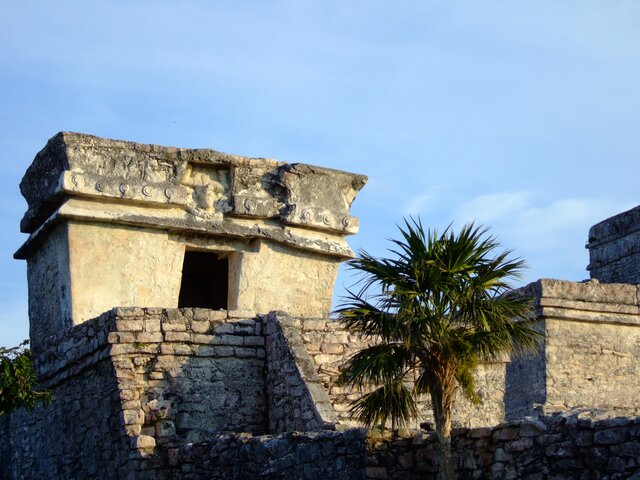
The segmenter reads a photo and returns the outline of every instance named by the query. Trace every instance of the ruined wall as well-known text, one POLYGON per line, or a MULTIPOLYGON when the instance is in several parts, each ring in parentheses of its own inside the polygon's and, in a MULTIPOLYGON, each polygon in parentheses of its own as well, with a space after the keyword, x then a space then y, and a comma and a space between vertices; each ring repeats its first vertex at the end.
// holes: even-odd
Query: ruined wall
MULTIPOLYGON (((512 358, 511 362, 507 364, 505 383, 504 406, 506 420, 517 420, 527 416, 541 414, 547 398, 546 345, 546 341, 540 343, 536 353, 517 358, 512 358)), ((539 331, 544 332, 545 326, 544 322, 540 321, 535 323, 535 328, 539 331)))
POLYGON ((547 351, 546 408, 560 411, 575 407, 582 408, 598 408, 614 411, 640 413, 640 397, 630 392, 640 392, 640 326, 616 325, 603 324, 597 325, 581 322, 548 320, 546 328, 547 334, 547 351))
POLYGON ((547 412, 568 410, 574 408, 599 408, 624 414, 637 414, 640 410, 640 401, 636 395, 629 393, 640 390, 640 287, 633 285, 612 285, 593 282, 580 283, 543 279, 529 285, 521 291, 534 299, 539 328, 545 332, 545 342, 541 349, 542 356, 535 358, 514 359, 508 369, 506 396, 508 418, 519 418, 538 409, 547 412))
POLYGON ((21 410, 6 417, 7 430, 1 433, 10 448, 3 460, 4 479, 30 479, 118 478, 118 473, 129 461, 129 440, 121 423, 121 407, 113 399, 118 397, 118 384, 113 367, 104 354, 105 358, 94 362, 90 369, 80 369, 76 375, 52 386, 55 393, 54 403, 46 407, 40 406, 28 414, 21 410))
POLYGON ((591 227, 587 246, 589 250, 590 262, 587 268, 590 272, 591 277, 603 283, 621 283, 640 284, 640 206, 609 218, 591 227))
POLYGON ((54 402, 27 415, 20 411, 11 415, 9 433, 10 455, 6 461, 11 470, 10 478, 92 478, 98 471, 101 478, 125 478, 127 472, 137 470, 142 459, 188 443, 202 441, 222 432, 246 432, 261 434, 267 431, 264 359, 266 355, 260 320, 232 318, 235 313, 196 309, 131 308, 115 309, 57 336, 47 349, 35 357, 35 365, 44 386, 54 391, 54 402))
POLYGON ((294 432, 271 436, 258 436, 231 434, 213 438, 206 442, 186 445, 179 448, 169 450, 165 460, 150 459, 142 464, 150 468, 141 472, 138 478, 143 479, 202 480, 214 478, 218 480, 272 479, 341 480, 363 480, 365 476, 366 448, 366 431, 361 428, 337 432, 331 431, 302 433, 294 432))
POLYGON ((76 327, 70 334, 58 333, 57 339, 61 341, 55 353, 51 348, 36 366, 45 387, 52 389, 55 395, 53 405, 39 406, 29 414, 19 410, 6 417, 7 430, 1 433, 9 447, 7 454, 3 461, 7 479, 56 478, 89 478, 105 471, 105 478, 117 478, 118 472, 128 461, 129 445, 121 418, 121 407, 117 401, 119 390, 114 368, 109 359, 109 346, 104 329, 106 317, 102 317, 93 324, 76 327))
MULTIPOLYGON (((373 340, 349 332, 343 328, 339 322, 329 319, 297 319, 293 321, 301 333, 306 348, 316 368, 319 377, 330 398, 331 402, 341 424, 352 426, 358 425, 349 416, 350 401, 358 398, 361 394, 349 388, 334 385, 341 366, 348 357, 365 347, 372 344, 373 340)), ((460 394, 456 401, 454 413, 454 422, 459 425, 470 426, 479 426, 494 425, 504 420, 505 362, 480 365, 476 373, 476 384, 479 395, 483 402, 481 406, 474 406, 460 394)), ((433 415, 429 398, 423 398, 419 403, 420 418, 417 422, 432 421, 433 415)))
POLYGON ((285 314, 273 312, 263 318, 267 356, 267 393, 269 405, 269 432, 278 433, 293 431, 315 431, 325 429, 334 429, 337 419, 329 398, 321 383, 314 366, 306 350, 302 339, 292 319, 285 314))
MULTIPOLYGON (((511 479, 541 480, 546 479, 605 480, 636 478, 640 473, 640 418, 612 418, 597 420, 583 414, 544 416, 538 419, 531 418, 494 427, 471 429, 453 429, 453 456, 457 478, 506 480, 511 479)), ((366 479, 436 480, 435 433, 415 432, 411 436, 371 440, 368 446, 366 479)))
POLYGON ((68 225, 59 225, 53 229, 48 237, 43 240, 37 252, 27 260, 28 267, 27 272, 29 291, 28 305, 30 324, 30 347, 37 352, 49 337, 57 335, 70 329, 72 325, 71 290, 69 263, 68 236, 68 225))

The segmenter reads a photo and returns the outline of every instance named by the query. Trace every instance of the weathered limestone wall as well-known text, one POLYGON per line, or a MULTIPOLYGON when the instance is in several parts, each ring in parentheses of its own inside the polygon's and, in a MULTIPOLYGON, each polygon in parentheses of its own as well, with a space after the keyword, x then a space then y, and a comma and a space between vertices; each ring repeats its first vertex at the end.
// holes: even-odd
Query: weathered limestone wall
POLYGON ((68 331, 72 325, 71 290, 71 280, 69 262, 68 235, 68 225, 61 225, 53 229, 49 236, 43 240, 39 250, 27 260, 28 267, 27 271, 29 291, 28 307, 29 311, 31 348, 36 352, 47 338, 68 331))
POLYGON ((54 390, 54 403, 26 415, 20 411, 11 415, 9 432, 10 456, 6 461, 11 470, 10 478, 91 478, 99 472, 100 478, 125 478, 127 473, 138 469, 141 459, 192 442, 199 442, 224 432, 245 432, 260 434, 267 432, 267 405, 265 391, 265 350, 261 322, 256 319, 235 319, 234 313, 197 309, 117 308, 58 335, 47 348, 35 357, 35 365, 44 386, 54 390))
POLYGON ((546 329, 548 337, 546 349, 547 353, 547 391, 546 408, 561 411, 570 408, 600 408, 612 411, 621 411, 640 412, 640 396, 634 393, 640 391, 640 326, 616 325, 605 324, 594 326, 588 323, 567 321, 548 320, 546 329))
POLYGON ((172 239, 166 231, 102 224, 79 223, 72 221, 68 223, 69 241, 69 254, 71 278, 72 315, 74 324, 90 319, 115 306, 130 306, 143 305, 170 308, 178 308, 178 301, 184 252, 185 246, 172 239))
POLYGON ((237 303, 229 306, 242 310, 250 310, 264 314, 274 310, 285 310, 291 315, 305 317, 328 316, 331 310, 332 294, 340 260, 314 252, 299 250, 272 242, 259 240, 255 242, 258 247, 253 251, 243 252, 238 267, 237 280, 237 303))
POLYGON ((241 432, 262 433, 266 431, 266 404, 264 378, 264 341, 259 320, 253 319, 239 319, 227 318, 228 313, 199 309, 143 309, 118 309, 118 331, 109 335, 116 338, 120 344, 111 348, 115 368, 134 375, 121 384, 128 424, 127 429, 130 434, 148 436, 162 443, 180 443, 201 441, 213 433, 226 432, 241 432))
POLYGON ((240 157, 206 149, 182 149, 106 139, 75 133, 59 133, 37 154, 19 186, 29 206, 21 223, 21 230, 31 235, 14 256, 28 261, 32 333, 32 344, 36 350, 52 333, 90 319, 113 306, 147 305, 168 308, 183 306, 204 306, 263 313, 278 309, 303 317, 328 316, 338 264, 354 255, 344 238, 358 231, 358 219, 350 215, 350 206, 367 179, 361 175, 302 164, 290 164, 269 159, 240 157), (203 293, 179 304, 185 250, 203 250, 213 253, 212 262, 227 259, 212 276, 188 273, 185 284, 198 281, 203 293), (206 288, 219 288, 222 282, 228 298, 206 298, 206 288))
MULTIPOLYGON (((457 478, 506 480, 511 479, 542 480, 547 479, 606 480, 637 478, 640 474, 640 418, 613 418, 597 420, 581 414, 547 416, 500 425, 496 427, 453 430, 454 461, 457 478)), ((436 480, 435 451, 435 433, 416 432, 413 436, 391 439, 370 440, 367 456, 366 479, 385 479, 436 480)))
MULTIPOLYGON (((316 368, 319 377, 330 398, 340 424, 352 426, 358 425, 349 418, 349 403, 361 395, 348 388, 335 385, 336 380, 340 367, 348 357, 365 347, 372 344, 373 340, 348 332, 337 321, 329 319, 298 319, 294 320, 296 327, 301 333, 306 348, 316 368)), ((454 415, 454 424, 474 427, 479 426, 494 425, 504 420, 505 362, 500 363, 479 365, 476 375, 476 384, 483 403, 478 406, 471 405, 461 394, 456 401, 454 415)), ((429 399, 423 398, 419 405, 420 421, 432 422, 433 416, 429 399)))
POLYGON ((46 408, 38 407, 32 412, 19 411, 7 417, 7 430, 1 434, 7 437, 10 449, 4 461, 5 479, 21 479, 100 478, 103 472, 108 472, 104 478, 117 478, 119 469, 128 463, 130 451, 129 441, 120 422, 121 408, 113 399, 119 394, 117 381, 113 367, 108 360, 104 359, 92 366, 91 370, 83 370, 70 381, 66 381, 56 386, 54 404, 46 408))
MULTIPOLYGON (((536 354, 529 355, 517 358, 513 358, 506 368, 505 393, 504 398, 505 414, 506 420, 517 420, 527 416, 540 414, 547 399, 546 343, 544 340, 539 346, 536 354)), ((540 321, 534 325, 537 330, 544 332, 545 326, 544 322, 540 321)))
POLYGON ((80 223, 72 221, 56 227, 29 261, 31 338, 34 350, 47 341, 47 337, 94 317, 116 305, 123 306, 146 305, 177 309, 185 249, 210 251, 229 256, 229 309, 266 313, 274 309, 286 307, 296 316, 316 316, 320 313, 328 313, 331 307, 332 293, 339 261, 329 256, 304 251, 261 240, 250 242, 222 242, 194 235, 176 235, 163 230, 98 223, 80 223))
POLYGON ((587 247, 589 249, 590 263, 588 267, 591 277, 603 283, 621 283, 640 284, 640 206, 609 218, 591 227, 587 247))
POLYGON ((534 299, 539 327, 544 330, 546 338, 540 358, 515 359, 508 369, 507 388, 507 414, 509 418, 518 418, 535 410, 560 411, 576 408, 600 408, 616 412, 636 414, 640 411, 640 399, 633 393, 640 390, 640 287, 635 285, 615 285, 592 282, 581 283, 542 279, 529 285, 521 291, 534 299))

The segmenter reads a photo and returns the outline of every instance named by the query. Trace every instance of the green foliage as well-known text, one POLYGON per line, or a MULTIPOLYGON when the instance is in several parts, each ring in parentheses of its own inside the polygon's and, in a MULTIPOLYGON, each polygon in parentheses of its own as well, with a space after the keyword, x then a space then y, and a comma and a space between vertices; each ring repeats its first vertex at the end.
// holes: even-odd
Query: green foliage
POLYGON ((25 341, 17 347, 8 348, 0 347, 0 415, 9 414, 18 408, 33 409, 37 403, 50 403, 52 399, 51 392, 44 390, 39 391, 34 389, 37 383, 37 378, 31 360, 31 352, 26 346, 29 341, 25 341))
POLYGON ((510 259, 511 251, 496 252, 500 244, 484 228, 467 225, 456 234, 449 227, 440 235, 435 231, 424 231, 420 221, 413 220, 400 229, 403 239, 394 241, 393 257, 377 259, 364 251, 349 264, 364 274, 361 279, 362 289, 356 293, 350 292, 345 302, 337 311, 340 319, 348 330, 377 338, 377 343, 354 354, 343 367, 338 382, 361 389, 378 387, 352 403, 351 415, 370 427, 390 419, 397 425, 405 424, 417 415, 417 399, 419 395, 430 394, 434 403, 434 414, 449 418, 455 392, 459 387, 470 401, 478 403, 473 374, 479 362, 494 359, 506 352, 521 353, 534 350, 540 335, 530 328, 531 302, 511 292, 508 280, 519 277, 524 264, 521 259, 510 259))

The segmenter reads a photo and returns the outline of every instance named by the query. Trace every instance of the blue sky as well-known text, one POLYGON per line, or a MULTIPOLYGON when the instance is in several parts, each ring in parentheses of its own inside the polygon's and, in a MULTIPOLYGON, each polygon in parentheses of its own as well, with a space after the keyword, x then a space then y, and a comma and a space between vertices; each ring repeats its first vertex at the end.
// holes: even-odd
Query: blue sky
MULTIPOLYGON (((351 246, 382 256, 404 215, 419 215, 425 225, 440 227, 472 220, 489 225, 505 246, 526 259, 530 267, 523 282, 545 277, 580 280, 588 277, 585 244, 589 225, 640 203, 640 3, 634 0, 518 1, 243 1, 85 1, 39 2, 23 0, 0 3, 0 82, 1 210, 0 345, 11 345, 28 336, 26 267, 11 256, 25 239, 17 225, 27 206, 18 192, 18 183, 33 157, 56 132, 63 130, 180 147, 208 147, 231 153, 314 164, 366 174, 371 179, 354 204, 353 213, 361 218, 361 232, 350 239, 351 246)), ((338 294, 353 281, 344 271, 338 278, 338 294)))

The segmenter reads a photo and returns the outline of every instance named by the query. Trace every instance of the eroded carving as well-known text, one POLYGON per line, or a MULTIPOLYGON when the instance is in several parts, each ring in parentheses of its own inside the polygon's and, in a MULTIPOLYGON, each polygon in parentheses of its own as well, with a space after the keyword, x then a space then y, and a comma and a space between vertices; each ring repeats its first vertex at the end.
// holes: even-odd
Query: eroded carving
POLYGON ((24 231, 33 233, 51 214, 102 217, 113 223, 174 225, 176 229, 214 230, 222 235, 235 235, 235 224, 242 224, 259 237, 274 238, 275 229, 281 228, 283 241, 308 237, 308 242, 294 241, 303 248, 334 253, 349 250, 342 236, 357 232, 357 221, 349 216, 350 203, 364 183, 362 176, 301 164, 288 164, 268 159, 256 159, 225 154, 211 150, 191 150, 102 139, 85 135, 63 133, 53 138, 37 156, 20 186, 30 206, 21 224, 24 231), (76 199, 67 209, 61 208, 69 199, 76 199), (92 204, 81 204, 92 196, 92 204), (323 232, 324 237, 318 237, 318 232, 323 232))

